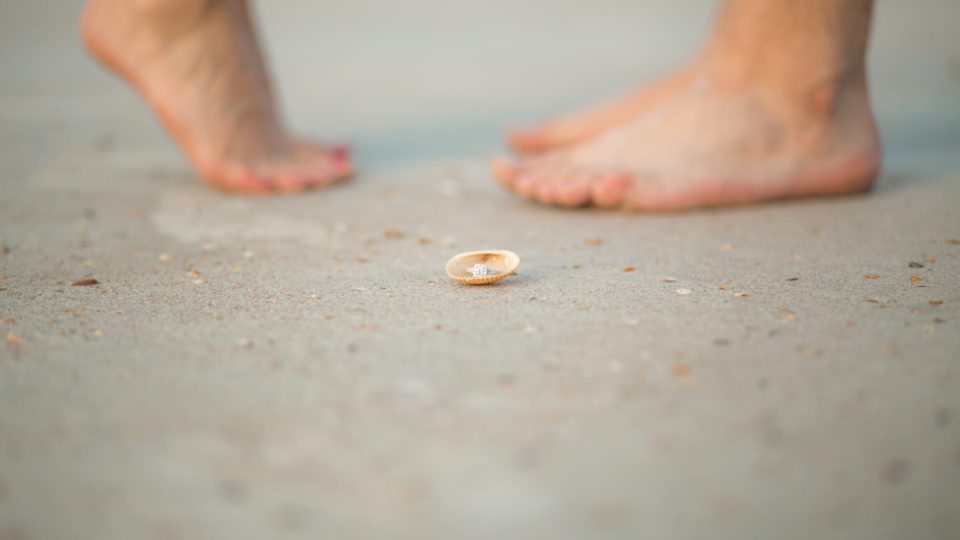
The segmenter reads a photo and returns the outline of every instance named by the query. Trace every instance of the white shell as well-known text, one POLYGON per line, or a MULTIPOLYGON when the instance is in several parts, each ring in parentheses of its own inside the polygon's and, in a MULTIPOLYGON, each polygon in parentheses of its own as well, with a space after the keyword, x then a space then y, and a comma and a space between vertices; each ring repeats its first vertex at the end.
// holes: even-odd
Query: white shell
POLYGON ((486 250, 462 253, 455 256, 446 263, 446 271, 449 277, 463 283, 474 285, 483 285, 495 282, 505 278, 514 273, 520 262, 519 256, 514 252, 503 250, 486 250), (480 277, 475 277, 472 270, 476 264, 484 265, 496 273, 480 277))

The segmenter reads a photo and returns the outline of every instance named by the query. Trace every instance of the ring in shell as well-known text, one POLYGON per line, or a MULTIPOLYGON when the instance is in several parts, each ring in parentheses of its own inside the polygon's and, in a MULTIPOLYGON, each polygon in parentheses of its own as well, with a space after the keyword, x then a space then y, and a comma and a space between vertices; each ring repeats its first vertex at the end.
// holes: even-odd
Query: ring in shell
POLYGON ((503 250, 489 250, 462 253, 455 256, 446 263, 446 272, 453 279, 465 284, 476 285, 485 285, 501 280, 513 274, 518 267, 520 262, 519 256, 514 252, 503 250))

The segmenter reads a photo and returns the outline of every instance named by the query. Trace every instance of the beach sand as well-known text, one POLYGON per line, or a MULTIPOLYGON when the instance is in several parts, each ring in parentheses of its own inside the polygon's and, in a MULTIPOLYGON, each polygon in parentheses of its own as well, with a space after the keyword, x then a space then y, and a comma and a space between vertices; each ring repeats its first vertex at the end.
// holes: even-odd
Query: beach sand
POLYGON ((0 380, 0 539, 326 538, 349 539, 923 538, 960 538, 960 45, 957 2, 879 2, 870 63, 874 98, 887 153, 880 185, 870 195, 671 214, 637 214, 538 207, 505 193, 489 179, 488 158, 501 151, 500 129, 550 117, 630 88, 692 54, 711 17, 713 2, 691 2, 669 10, 649 2, 547 2, 286 2, 258 4, 288 119, 304 133, 354 143, 360 172, 351 183, 302 196, 253 198, 222 195, 201 185, 135 94, 84 56, 74 29, 81 2, 8 2, 0 8, 0 380), (444 263, 458 251, 509 249, 522 257, 519 274, 487 288, 458 285, 445 276, 444 263))

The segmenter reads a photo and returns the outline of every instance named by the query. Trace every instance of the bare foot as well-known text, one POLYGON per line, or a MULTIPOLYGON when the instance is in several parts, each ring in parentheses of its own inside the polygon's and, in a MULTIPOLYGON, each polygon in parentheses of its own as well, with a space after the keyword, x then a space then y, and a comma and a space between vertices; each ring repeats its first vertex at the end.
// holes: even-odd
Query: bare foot
POLYGON ((752 202, 790 197, 849 193, 869 189, 880 168, 881 147, 867 93, 864 60, 871 5, 870 0, 808 0, 816 6, 802 6, 781 0, 726 0, 714 36, 699 59, 690 66, 634 94, 580 115, 507 136, 513 147, 523 153, 540 152, 515 160, 496 160, 493 174, 508 190, 543 203, 566 206, 590 205, 649 210, 669 210, 752 202))
POLYGON ((627 123, 642 113, 655 107, 666 101, 687 85, 694 74, 692 69, 684 68, 631 93, 593 107, 581 112, 535 126, 510 131, 507 135, 507 140, 512 149, 521 153, 535 153, 567 146, 582 142, 615 127, 627 123))
POLYGON ((201 175, 209 184, 224 190, 250 193, 276 191, 289 192, 324 186, 349 176, 353 170, 345 147, 326 147, 291 135, 281 123, 246 3, 242 0, 89 0, 81 20, 82 33, 89 50, 107 66, 125 77, 149 103, 201 175))
POLYGON ((520 195, 547 204, 570 206, 592 205, 650 210, 666 210, 740 203, 788 197, 846 193, 868 189, 879 169, 880 146, 864 90, 846 89, 833 111, 811 111, 764 95, 749 88, 723 88, 703 77, 679 88, 669 99, 596 137, 567 148, 560 148, 514 162, 499 160, 494 165, 494 175, 506 187, 520 195))

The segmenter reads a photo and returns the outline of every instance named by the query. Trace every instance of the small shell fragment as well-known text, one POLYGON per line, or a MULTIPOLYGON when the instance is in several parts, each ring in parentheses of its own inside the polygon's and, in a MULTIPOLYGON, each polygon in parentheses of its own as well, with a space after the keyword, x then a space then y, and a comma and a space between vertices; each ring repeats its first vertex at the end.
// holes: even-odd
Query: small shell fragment
POLYGON ((460 282, 472 285, 482 285, 489 284, 507 277, 513 273, 519 265, 520 260, 518 255, 510 251, 502 250, 494 250, 490 251, 478 251, 462 253, 455 256, 446 263, 446 272, 451 278, 460 282))

